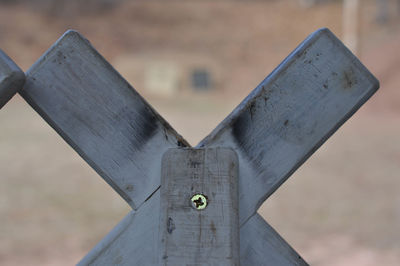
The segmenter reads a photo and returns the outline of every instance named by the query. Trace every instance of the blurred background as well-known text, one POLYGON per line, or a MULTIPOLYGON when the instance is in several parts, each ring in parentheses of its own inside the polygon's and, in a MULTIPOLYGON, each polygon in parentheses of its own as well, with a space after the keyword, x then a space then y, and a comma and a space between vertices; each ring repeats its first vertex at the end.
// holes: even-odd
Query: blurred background
MULTIPOLYGON (((321 27, 327 27, 348 44, 361 60, 381 82, 381 89, 258 210, 276 230, 312 265, 400 265, 400 7, 400 1, 394 0, 275 0, 242 1, 238 0, 133 1, 115 0, 0 0, 0 46, 25 72, 68 28, 76 29, 89 39, 96 49, 194 146, 203 138, 309 34, 321 27)), ((128 213, 129 207, 19 96, 15 96, 0 112, 0 265, 70 265, 76 263, 128 213)))

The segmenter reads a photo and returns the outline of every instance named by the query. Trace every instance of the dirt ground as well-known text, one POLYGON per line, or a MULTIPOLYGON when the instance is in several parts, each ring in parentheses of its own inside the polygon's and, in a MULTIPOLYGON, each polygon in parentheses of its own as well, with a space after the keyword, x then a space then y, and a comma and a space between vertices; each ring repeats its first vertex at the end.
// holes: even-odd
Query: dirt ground
MULTIPOLYGON (((105 13, 51 16, 23 5, 0 5, 0 48, 7 52, 25 71, 68 27, 81 31, 112 64, 119 58, 139 54, 192 53, 217 60, 226 78, 216 92, 207 94, 185 93, 172 98, 155 97, 138 88, 155 108, 191 143, 195 144, 215 127, 300 41, 317 28, 327 26, 341 37, 341 6, 337 2, 306 9, 299 7, 295 1, 281 1, 229 2, 172 1, 167 5, 154 1, 148 3, 140 1, 128 2, 105 13)), ((362 61, 381 82, 381 90, 308 160, 259 210, 269 223, 312 265, 400 265, 400 88, 400 17, 395 17, 386 25, 377 25, 373 20, 374 8, 373 1, 365 1, 362 9, 361 48, 359 54, 362 61)), ((17 95, 0 112, 0 265, 70 265, 79 261, 129 210, 129 206, 17 95)), ((128 66, 115 64, 122 74, 128 66)), ((134 86, 132 77, 124 75, 134 86)))

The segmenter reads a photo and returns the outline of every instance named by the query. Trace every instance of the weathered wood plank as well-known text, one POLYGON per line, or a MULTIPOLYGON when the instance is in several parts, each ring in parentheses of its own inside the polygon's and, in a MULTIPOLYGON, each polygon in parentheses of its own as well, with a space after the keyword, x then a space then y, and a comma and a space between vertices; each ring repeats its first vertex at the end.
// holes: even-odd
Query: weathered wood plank
POLYGON ((0 109, 22 88, 25 82, 25 75, 23 71, 0 49, 0 109))
POLYGON ((260 215, 257 213, 249 219, 241 228, 240 233, 240 266, 251 266, 255 265, 260 266, 267 266, 272 265, 279 266, 308 265, 294 249, 269 225, 268 225, 260 215))
POLYGON ((379 87, 379 83, 373 76, 347 48, 327 29, 321 29, 311 35, 293 52, 209 135, 196 147, 229 147, 235 150, 238 155, 240 163, 239 172, 239 203, 240 223, 242 224, 253 215, 262 203, 316 150, 366 101, 370 98, 379 87))
POLYGON ((78 32, 68 31, 27 71, 27 80, 25 88, 21 93, 24 98, 82 157, 86 161, 135 209, 143 203, 160 185, 160 174, 161 156, 169 147, 184 146, 190 145, 168 125, 151 107, 106 61, 78 32))
POLYGON ((160 244, 159 257, 160 265, 208 265, 213 266, 232 265, 239 265, 239 235, 238 212, 238 191, 237 187, 238 175, 238 163, 236 154, 233 150, 224 148, 213 148, 211 149, 171 149, 163 156, 162 167, 160 225, 160 244))

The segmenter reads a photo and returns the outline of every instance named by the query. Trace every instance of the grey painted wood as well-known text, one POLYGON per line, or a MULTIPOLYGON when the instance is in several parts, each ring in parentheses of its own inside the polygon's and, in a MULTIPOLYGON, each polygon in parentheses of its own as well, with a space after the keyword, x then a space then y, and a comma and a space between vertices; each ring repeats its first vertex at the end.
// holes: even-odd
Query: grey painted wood
POLYGON ((212 148, 210 149, 171 149, 163 156, 162 167, 160 223, 160 244, 159 257, 160 265, 208 265, 213 266, 232 265, 239 265, 239 235, 238 212, 238 190, 237 186, 238 176, 238 163, 236 154, 233 150, 224 148, 212 148), (197 205, 192 203, 191 197, 204 196, 197 205))
POLYGON ((106 61, 78 32, 68 31, 26 72, 27 80, 25 88, 21 93, 24 98, 83 158, 135 209, 141 205, 160 185, 160 174, 161 156, 169 147, 184 146, 190 145, 168 125, 151 107, 106 61))
MULTIPOLYGON (((27 85, 21 94, 27 101, 134 209, 142 205, 137 211, 132 212, 101 242, 81 261, 79 265, 159 265, 160 237, 166 229, 160 230, 160 219, 165 219, 166 215, 160 217, 160 197, 161 155, 170 148, 188 145, 119 75, 95 50, 87 41, 76 32, 69 31, 27 72, 27 85)), ((198 147, 216 148, 221 147, 232 148, 239 156, 240 253, 241 265, 280 265, 305 264, 296 253, 256 212, 260 204, 281 185, 320 145, 374 93, 379 86, 377 81, 331 32, 325 29, 316 32, 307 39, 226 118, 198 147)))
POLYGON ((242 224, 253 215, 262 203, 367 100, 372 96, 379 86, 378 82, 373 76, 347 48, 327 29, 321 29, 311 35, 293 52, 208 136, 196 147, 229 147, 234 149, 238 155, 240 164, 239 171, 239 203, 240 223, 242 224))
POLYGON ((294 249, 290 247, 284 239, 269 225, 264 220, 259 214, 255 214, 241 227, 240 234, 240 266, 251 266, 255 265, 260 266, 278 265, 281 266, 304 265, 308 265, 294 249))
MULTIPOLYGON (((345 47, 328 30, 324 29, 316 32, 307 39, 268 77, 198 146, 217 147, 232 147, 239 155, 239 208, 242 221, 240 229, 240 252, 242 265, 301 265, 306 264, 293 249, 255 212, 259 205, 270 195, 347 119, 375 92, 379 85, 377 81, 345 47)), ((108 256, 118 251, 124 260, 121 264, 129 265, 129 260, 133 265, 139 255, 144 265, 155 265, 156 258, 154 232, 160 230, 157 226, 159 220, 160 206, 151 202, 160 200, 158 190, 137 213, 128 215, 128 222, 124 222, 98 245, 82 262, 95 261, 94 265, 108 265, 108 256), (147 224, 146 230, 141 229, 143 223, 147 224)))
POLYGON ((0 49, 0 109, 22 88, 25 81, 25 75, 23 71, 0 49))

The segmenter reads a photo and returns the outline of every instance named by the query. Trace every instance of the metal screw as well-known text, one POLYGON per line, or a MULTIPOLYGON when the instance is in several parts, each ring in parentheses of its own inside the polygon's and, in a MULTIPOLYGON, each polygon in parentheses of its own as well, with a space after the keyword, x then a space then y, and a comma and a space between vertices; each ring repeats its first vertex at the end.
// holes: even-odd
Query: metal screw
POLYGON ((191 197, 192 207, 198 210, 201 210, 206 208, 207 204, 207 197, 204 195, 200 194, 196 194, 191 197))

